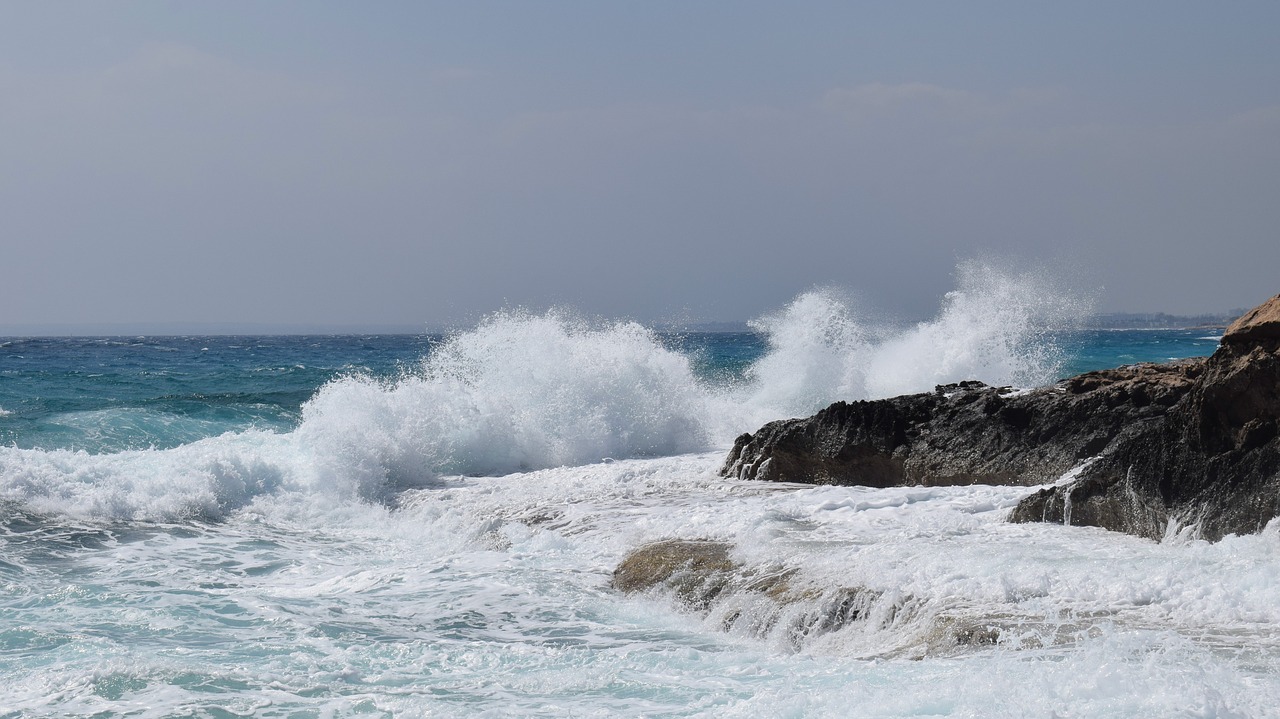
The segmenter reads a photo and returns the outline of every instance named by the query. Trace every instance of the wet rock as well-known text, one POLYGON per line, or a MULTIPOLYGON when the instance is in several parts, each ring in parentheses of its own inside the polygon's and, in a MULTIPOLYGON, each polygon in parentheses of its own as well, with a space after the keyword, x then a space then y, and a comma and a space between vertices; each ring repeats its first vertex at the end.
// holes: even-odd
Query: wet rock
POLYGON ((1280 299, 1278 295, 1232 323, 1213 357, 1162 364, 1143 364, 1083 374, 1046 388, 1018 393, 970 382, 938 387, 934 392, 869 402, 837 403, 809 418, 774 422, 738 438, 721 472, 726 476, 776 481, 877 486, 985 483, 1031 485, 1054 481, 1073 468, 1080 469, 1074 481, 1036 491, 1017 506, 1009 518, 1016 522, 1046 521, 1099 527, 1157 539, 1178 527, 1189 527, 1206 539, 1259 531, 1280 513, 1280 299), (1082 468, 1083 459, 1098 458, 1082 468))
POLYGON ((722 475, 752 480, 867 486, 987 484, 1033 485, 1053 481, 1086 458, 1102 453, 1122 435, 1162 417, 1187 392, 1202 369, 1204 360, 1190 360, 1164 365, 1141 364, 1082 375, 1050 387, 1018 392, 973 381, 937 387, 934 392, 880 400, 836 403, 809 418, 771 422, 755 433, 739 436, 721 471, 722 475))
POLYGON ((729 544, 707 540, 666 540, 642 546, 628 554, 615 569, 612 585, 623 593, 664 592, 674 596, 682 608, 702 614, 723 631, 775 639, 792 650, 798 650, 809 641, 856 623, 877 626, 891 624, 900 608, 913 604, 912 600, 861 587, 821 587, 797 581, 797 570, 779 566, 747 567, 731 560, 729 544))
POLYGON ((1235 322, 1222 343, 1184 398, 1160 421, 1126 436, 1083 472, 1078 482, 1037 492, 1020 503, 1010 517, 1013 522, 1045 521, 1098 526, 1156 539, 1179 527, 1192 527, 1199 536, 1213 541, 1227 534, 1257 533, 1280 512, 1280 336, 1273 335, 1280 298, 1276 298, 1235 322))
POLYGON ((718 541, 677 539, 650 543, 631 552, 620 562, 613 575, 613 587, 626 593, 650 592, 673 597, 682 610, 701 614, 709 625, 722 631, 764 639, 785 650, 798 651, 839 631, 852 630, 844 650, 863 651, 869 656, 921 657, 979 649, 1001 643, 1005 626, 1016 623, 1012 616, 976 617, 931 606, 908 594, 859 586, 820 585, 805 579, 797 569, 778 566, 747 566, 730 559, 731 545, 718 541))
POLYGON ((628 554, 613 572, 612 586, 625 593, 635 593, 661 586, 670 589, 681 600, 690 606, 704 608, 723 590, 739 566, 729 559, 730 544, 706 540, 667 540, 646 545, 628 554))

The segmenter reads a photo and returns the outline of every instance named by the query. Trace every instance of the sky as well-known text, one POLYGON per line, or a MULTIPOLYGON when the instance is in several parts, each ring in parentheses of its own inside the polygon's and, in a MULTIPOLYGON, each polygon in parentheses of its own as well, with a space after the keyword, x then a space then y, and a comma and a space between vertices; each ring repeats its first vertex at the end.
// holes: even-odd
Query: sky
POLYGON ((427 327, 466 324, 503 307, 570 307, 588 315, 646 321, 732 321, 761 316, 816 285, 845 288, 870 306, 904 317, 928 317, 955 282, 956 264, 976 258, 1053 271, 1106 311, 1200 313, 1252 307, 1280 290, 1280 2, 630 2, 307 2, 6 3, 0 6, 0 329, 75 325, 427 327))

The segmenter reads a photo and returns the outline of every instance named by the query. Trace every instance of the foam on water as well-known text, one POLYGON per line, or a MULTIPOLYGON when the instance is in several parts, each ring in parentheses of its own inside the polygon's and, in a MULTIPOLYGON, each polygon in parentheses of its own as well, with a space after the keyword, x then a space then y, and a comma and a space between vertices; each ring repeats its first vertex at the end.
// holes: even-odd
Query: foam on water
POLYGON ((707 396, 694 377, 688 358, 663 347, 652 332, 632 322, 594 327, 554 312, 540 317, 517 312, 496 314, 471 332, 457 335, 433 351, 417 373, 386 384, 356 377, 328 384, 305 408, 297 439, 322 450, 322 465, 333 474, 350 476, 371 471, 384 474, 362 481, 403 487, 439 474, 499 474, 526 469, 594 462, 606 457, 665 456, 706 448, 710 439, 706 429, 707 396))
MULTIPOLYGON (((894 332, 874 328, 831 291, 806 292, 778 314, 756 323, 768 335, 770 349, 735 386, 711 385, 696 378, 688 357, 665 347, 653 332, 631 322, 593 323, 558 312, 537 315, 519 311, 498 312, 471 331, 452 336, 431 351, 418 368, 390 381, 356 373, 328 383, 303 407, 300 425, 288 433, 249 431, 208 438, 170 449, 97 454, 0 448, 0 498, 30 503, 43 511, 131 519, 219 518, 268 492, 297 492, 385 501, 402 489, 424 485, 446 475, 491 475, 549 467, 579 465, 614 458, 669 456, 727 446, 736 435, 777 418, 811 413, 831 402, 930 390, 936 383, 978 378, 993 384, 1033 384, 1053 378, 1059 351, 1042 338, 1044 328, 1062 320, 1070 303, 1033 275, 1012 275, 966 264, 936 319, 894 332)), ((119 433, 133 424, 161 421, 144 412, 125 410, 119 433)))
POLYGON ((784 488, 722 480, 714 475, 719 452, 548 469, 504 477, 442 479, 434 487, 403 491, 396 509, 362 502, 332 509, 320 524, 275 502, 256 502, 219 525, 76 526, 11 529, 31 536, 5 559, 26 569, 21 583, 0 577, 9 617, 0 640, 12 652, 0 659, 9 686, 0 708, 32 716, 134 712, 141 716, 196 714, 218 707, 241 713, 477 716, 637 715, 652 716, 832 716, 856 706, 866 716, 1268 716, 1280 698, 1277 530, 1211 544, 1191 540, 1161 544, 1084 528, 1005 524, 1003 515, 1026 489, 995 487, 913 488, 784 488), (729 542, 734 562, 793 570, 796 595, 780 609, 748 591, 728 591, 703 611, 662 590, 626 598, 609 589, 609 574, 626 552, 646 542, 669 537, 702 537, 729 542), (824 594, 855 585, 883 593, 882 611, 806 634, 788 631, 823 610, 824 594), (930 636, 964 622, 1001 627, 999 642, 943 650, 930 636), (751 626, 741 617, 726 631, 727 617, 752 611, 775 622, 751 626))

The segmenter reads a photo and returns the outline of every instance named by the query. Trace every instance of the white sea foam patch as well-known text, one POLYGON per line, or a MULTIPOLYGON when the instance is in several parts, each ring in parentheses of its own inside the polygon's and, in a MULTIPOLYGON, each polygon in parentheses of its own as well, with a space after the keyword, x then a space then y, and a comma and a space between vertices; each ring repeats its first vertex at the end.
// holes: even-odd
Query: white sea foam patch
POLYGON ((0 448, 0 498, 25 504, 35 511, 107 519, 219 519, 229 510, 243 506, 257 496, 274 491, 288 483, 297 483, 301 458, 292 451, 286 436, 256 431, 212 437, 168 450, 142 450, 93 455, 83 451, 0 448))
MULTIPOLYGON (((6 585, 12 655, 3 702, 8 710, 38 716, 140 713, 145 716, 200 715, 220 710, 246 714, 461 716, 841 716, 853 705, 865 716, 1272 716, 1280 693, 1275 631, 1279 577, 1275 530, 1218 542, 1156 543, 1090 528, 1007 524, 1003 516, 1027 489, 979 486, 934 488, 784 487, 719 479, 719 452, 548 469, 508 477, 452 478, 431 489, 407 490, 394 510, 364 503, 333 507, 321 522, 295 522, 281 502, 263 502, 221 524, 99 529, 90 543, 71 530, 52 546, 70 572, 47 571, 47 564, 6 585), (721 594, 707 617, 662 592, 624 596, 609 588, 611 572, 626 553, 648 542, 674 537, 715 539, 732 545, 730 558, 748 568, 793 568, 796 592, 773 630, 725 632, 726 613, 764 600, 760 591, 721 594), (851 621, 824 632, 787 634, 787 617, 821 603, 806 596, 849 586, 898 594, 896 618, 851 621), (1001 627, 1000 642, 935 653, 910 651, 921 636, 952 621, 1001 627)), ((34 564, 47 559, 34 537, 17 537, 9 548, 34 564)))
POLYGON ((858 312, 842 294, 825 288, 803 294, 780 312, 753 322, 753 327, 769 336, 770 351, 750 369, 746 403, 755 413, 782 416, 809 414, 836 400, 874 399, 930 390, 938 384, 975 379, 994 385, 1038 386, 1053 381, 1060 371, 1064 352, 1051 340, 1051 330, 1072 326, 1087 304, 1082 298, 1060 289, 1042 272, 1010 272, 979 263, 962 263, 957 270, 958 287, 945 295, 938 317, 904 329, 888 330, 858 312))
POLYGON ((453 337, 426 357, 419 372, 389 383, 356 377, 329 383, 305 406, 297 440, 316 449, 321 470, 339 476, 359 476, 363 487, 403 488, 440 474, 490 475, 554 466, 587 464, 609 458, 674 455, 707 448, 710 439, 706 425, 709 396, 695 379, 688 357, 664 348, 651 331, 631 322, 595 327, 555 312, 541 316, 518 312, 496 314, 473 331, 453 337))

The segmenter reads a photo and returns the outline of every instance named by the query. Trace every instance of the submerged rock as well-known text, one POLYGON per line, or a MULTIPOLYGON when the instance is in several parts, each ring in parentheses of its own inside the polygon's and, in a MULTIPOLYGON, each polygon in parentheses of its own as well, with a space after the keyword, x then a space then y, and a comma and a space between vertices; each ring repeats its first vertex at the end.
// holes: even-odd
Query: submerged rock
POLYGON ((872 655, 916 657, 996 644, 1002 628, 990 623, 940 612, 905 594, 855 586, 819 586, 803 580, 797 569, 778 566, 746 566, 730 558, 731 545, 719 541, 674 539, 656 542, 637 548, 623 558, 613 573, 612 587, 628 594, 648 592, 674 597, 682 609, 700 614, 713 626, 722 631, 769 639, 794 652, 835 632, 855 627, 875 640, 866 645, 872 655))
POLYGON ((1054 481, 1073 468, 1079 472, 1072 482, 1039 490, 1018 505, 1009 518, 1016 522, 1044 521, 1100 527, 1160 539, 1172 525, 1191 526, 1205 539, 1258 531, 1280 513, 1280 299, 1278 295, 1230 325, 1213 357, 1159 365, 1143 364, 1084 374, 1045 388, 1019 393, 971 382, 938 387, 934 392, 875 401, 834 404, 810 418, 774 422, 738 438, 721 474, 745 479, 876 486, 985 483, 1031 485, 1054 481))
POLYGON ((625 593, 634 593, 662 586, 669 588, 683 601, 692 606, 705 607, 721 592, 738 567, 728 556, 730 546, 724 543, 706 540, 667 540, 646 545, 627 555, 614 571, 612 583, 615 588, 625 593))

